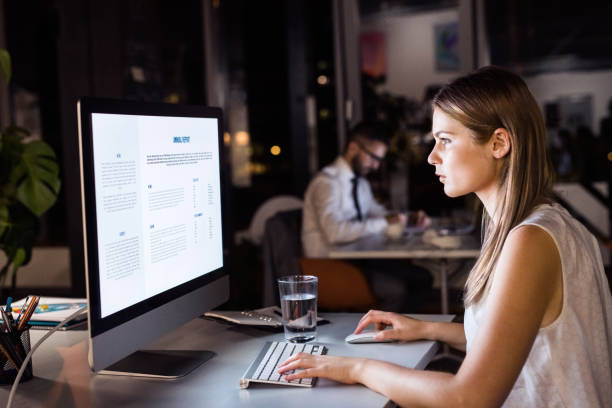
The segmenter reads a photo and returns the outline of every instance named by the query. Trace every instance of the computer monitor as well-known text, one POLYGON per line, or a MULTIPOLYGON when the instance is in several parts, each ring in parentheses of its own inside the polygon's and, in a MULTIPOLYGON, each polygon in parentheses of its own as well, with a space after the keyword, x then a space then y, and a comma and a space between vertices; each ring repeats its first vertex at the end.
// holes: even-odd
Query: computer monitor
POLYGON ((89 364, 95 372, 175 377, 185 374, 210 356, 209 352, 164 352, 138 351, 164 334, 226 301, 229 297, 229 278, 224 270, 221 209, 222 193, 222 117, 220 108, 83 98, 78 103, 80 165, 89 335, 89 364))

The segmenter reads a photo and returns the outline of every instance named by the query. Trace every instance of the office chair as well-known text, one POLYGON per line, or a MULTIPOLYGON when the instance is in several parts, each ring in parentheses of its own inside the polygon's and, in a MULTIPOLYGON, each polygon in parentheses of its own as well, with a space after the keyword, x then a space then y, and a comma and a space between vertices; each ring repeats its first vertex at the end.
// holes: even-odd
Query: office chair
POLYGON ((318 298, 318 305, 321 310, 330 311, 348 311, 363 312, 375 306, 376 300, 362 271, 346 261, 327 259, 311 259, 302 257, 301 235, 302 213, 301 209, 293 210, 280 212, 268 219, 266 223, 263 241, 264 273, 264 305, 268 305, 278 303, 278 291, 276 283, 276 277, 297 274, 304 274, 313 275, 319 277, 318 298))
POLYGON ((341 260, 300 258, 299 261, 303 274, 313 275, 318 277, 319 281, 318 292, 318 304, 321 309, 331 311, 343 311, 364 312, 375 307, 376 300, 368 283, 362 271, 358 268, 350 263, 341 260))
POLYGON ((251 220, 247 233, 248 240, 257 245, 261 245, 263 238, 265 229, 265 225, 268 219, 273 216, 278 212, 299 209, 303 208, 303 202, 300 198, 288 195, 279 195, 270 198, 263 202, 256 210, 251 220))

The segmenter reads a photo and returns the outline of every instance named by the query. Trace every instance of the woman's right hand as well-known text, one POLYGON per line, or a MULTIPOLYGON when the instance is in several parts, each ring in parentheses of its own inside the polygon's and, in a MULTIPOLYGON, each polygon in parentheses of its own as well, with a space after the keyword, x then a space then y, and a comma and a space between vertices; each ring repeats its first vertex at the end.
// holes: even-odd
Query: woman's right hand
POLYGON ((370 324, 374 324, 376 329, 380 331, 376 336, 374 340, 391 339, 408 341, 415 340, 424 339, 424 332, 427 322, 415 319, 396 313, 375 310, 371 310, 363 316, 359 322, 354 332, 355 334, 359 333, 370 324), (393 328, 386 330, 384 329, 389 326, 393 328))

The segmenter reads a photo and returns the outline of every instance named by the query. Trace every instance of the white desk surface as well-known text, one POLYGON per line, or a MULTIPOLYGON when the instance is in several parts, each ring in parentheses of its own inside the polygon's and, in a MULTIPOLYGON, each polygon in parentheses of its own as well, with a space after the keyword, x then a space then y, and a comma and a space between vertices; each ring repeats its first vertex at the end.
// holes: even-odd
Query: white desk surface
MULTIPOLYGON (((313 389, 255 384, 244 390, 239 389, 239 380, 266 340, 282 340, 282 333, 264 331, 254 328, 233 326, 199 318, 193 320, 157 341, 150 349, 213 350, 217 355, 185 377, 175 380, 162 380, 96 375, 90 371, 87 361, 87 331, 70 331, 54 333, 34 354, 33 365, 35 378, 19 385, 13 407, 20 407, 182 407, 188 406, 209 407, 317 407, 384 407, 388 402, 387 398, 360 385, 345 385, 321 378, 313 389)), ((385 360, 409 367, 423 369, 437 352, 438 343, 430 341, 399 343, 351 345, 344 342, 344 337, 353 331, 362 314, 324 314, 332 323, 318 327, 317 342, 327 346, 331 355, 359 356, 385 360)), ((424 320, 451 321, 454 315, 414 315, 424 320)), ((5 405, 10 387, 3 385, 0 389, 0 404, 5 405)), ((31 330, 32 342, 36 342, 46 332, 31 330)))
POLYGON ((445 259, 456 258, 477 258, 480 253, 480 244, 473 236, 469 235, 459 236, 461 240, 461 244, 459 248, 453 248, 449 249, 437 247, 433 245, 424 243, 420 235, 405 236, 399 239, 395 240, 390 239, 383 235, 370 235, 353 242, 346 244, 332 246, 328 254, 329 258, 342 259, 362 259, 375 258, 379 259, 390 258, 402 259, 411 258, 445 259))

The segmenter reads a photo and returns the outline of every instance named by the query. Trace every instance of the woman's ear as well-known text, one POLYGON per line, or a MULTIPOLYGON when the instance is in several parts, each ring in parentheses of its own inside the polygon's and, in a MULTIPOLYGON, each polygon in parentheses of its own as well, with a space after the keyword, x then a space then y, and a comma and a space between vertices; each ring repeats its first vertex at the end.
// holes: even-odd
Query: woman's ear
POLYGON ((503 128, 499 128, 494 131, 489 143, 491 148, 492 155, 497 159, 500 159, 504 157, 510 152, 511 146, 510 136, 507 130, 503 128))

